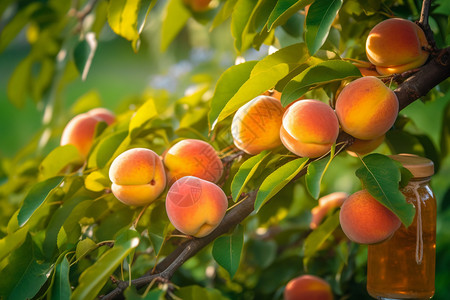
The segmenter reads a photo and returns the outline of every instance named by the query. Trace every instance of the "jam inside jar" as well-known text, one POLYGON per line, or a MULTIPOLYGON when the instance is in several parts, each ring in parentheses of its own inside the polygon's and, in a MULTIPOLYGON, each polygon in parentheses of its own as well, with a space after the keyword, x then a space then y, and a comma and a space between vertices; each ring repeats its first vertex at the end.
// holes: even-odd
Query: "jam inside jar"
POLYGON ((434 172, 432 161, 421 157, 410 155, 394 155, 390 157, 401 162, 414 176, 402 191, 407 201, 415 206, 416 213, 412 224, 407 228, 403 225, 395 232, 391 238, 381 243, 368 246, 367 279, 367 291, 373 297, 379 299, 429 299, 433 297, 435 288, 435 259, 436 237, 436 200, 430 185, 430 179, 434 172))

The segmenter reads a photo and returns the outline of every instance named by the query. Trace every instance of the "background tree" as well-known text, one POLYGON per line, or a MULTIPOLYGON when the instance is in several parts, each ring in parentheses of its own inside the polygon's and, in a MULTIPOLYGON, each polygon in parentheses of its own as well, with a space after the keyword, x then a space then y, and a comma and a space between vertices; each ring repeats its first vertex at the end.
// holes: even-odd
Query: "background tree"
POLYGON ((433 187, 438 199, 436 299, 445 299, 449 293, 448 256, 449 197, 450 91, 449 5, 447 1, 325 1, 292 1, 246 0, 210 1, 95 1, 6 1, 0 4, 1 127, 0 196, 0 296, 6 299, 48 298, 77 299, 124 297, 128 299, 157 299, 165 295, 187 299, 280 299, 287 281, 306 272, 327 279, 337 299, 370 299, 365 289, 366 247, 349 242, 340 229, 337 209, 331 210, 317 228, 310 230, 311 212, 318 197, 337 191, 351 193, 361 188, 355 173, 363 160, 345 153, 355 138, 341 132, 330 154, 314 159, 298 158, 282 147, 255 155, 246 154, 234 147, 231 132, 232 117, 237 109, 255 97, 271 89, 282 92, 281 102, 285 106, 301 96, 321 100, 332 105, 345 84, 361 76, 360 65, 367 60, 364 46, 369 31, 381 21, 394 16, 417 21, 425 31, 429 44, 430 58, 424 66, 407 72, 380 77, 398 96, 401 112, 376 153, 385 154, 408 152, 428 157, 436 163, 433 187), (205 140, 217 150, 226 169, 219 184, 229 199, 229 208, 221 224, 210 235, 200 238, 187 237, 174 230, 166 214, 164 204, 165 194, 152 204, 143 208, 123 205, 112 194, 108 171, 114 158, 129 148, 144 147, 161 154, 178 140, 188 138, 205 140), (118 119, 111 127, 99 121, 93 145, 85 161, 73 146, 58 146, 65 124, 74 116, 100 106, 111 108, 118 119))

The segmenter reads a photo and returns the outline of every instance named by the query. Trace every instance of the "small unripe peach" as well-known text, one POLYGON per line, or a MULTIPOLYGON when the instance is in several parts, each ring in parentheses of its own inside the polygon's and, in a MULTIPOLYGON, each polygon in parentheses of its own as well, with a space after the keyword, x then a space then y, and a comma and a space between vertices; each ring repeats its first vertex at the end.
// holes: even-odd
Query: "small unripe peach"
POLYGON ((378 201, 366 190, 361 190, 349 196, 342 205, 340 213, 340 223, 342 229, 349 239, 357 243, 364 244, 372 244, 381 242, 387 239, 400 227, 401 223, 400 219, 392 212, 378 201))
POLYGON ((60 143, 61 146, 70 144, 75 146, 83 157, 87 156, 92 145, 96 127, 99 122, 105 122, 109 125, 115 121, 115 115, 110 111, 104 108, 96 108, 84 113, 80 114, 71 119, 65 127, 63 131, 60 143))
POLYGON ((213 147, 205 141, 193 139, 187 139, 179 142, 174 145, 167 151, 163 155, 164 164, 167 170, 167 177, 170 184, 185 176, 193 176, 213 182, 218 182, 223 173, 223 165, 217 153, 213 147))
POLYGON ((329 283, 322 279, 316 276, 310 275, 303 275, 293 279, 289 281, 285 288, 284 293, 284 300, 332 300, 334 299, 332 291, 329 283))
POLYGON ((290 106, 284 114, 280 131, 280 137, 282 142, 287 149, 299 156, 313 158, 321 156, 327 153, 335 142, 339 133, 339 126, 337 118, 333 110, 329 105, 317 100, 306 99, 297 101, 290 106))
POLYGON ((279 128, 280 130, 284 110, 279 100, 273 97, 267 96, 258 96, 239 108, 232 121, 231 130, 234 142, 237 148, 249 154, 255 155, 264 150, 272 149, 281 145, 279 128))
POLYGON ((316 229, 322 221, 324 217, 328 214, 329 211, 335 208, 340 207, 348 196, 348 194, 344 192, 335 192, 322 197, 318 201, 318 205, 311 209, 312 218, 310 224, 310 229, 316 229))
POLYGON ((126 151, 117 156, 112 163, 109 172, 109 176, 112 183, 111 189, 116 198, 127 205, 140 206, 146 205, 156 200, 164 190, 166 185, 166 180, 164 167, 160 158, 156 153, 149 149, 141 148, 134 148, 126 151))
POLYGON ((390 89, 378 78, 371 76, 356 79, 343 88, 337 99, 335 109, 341 126, 343 130, 356 138, 364 140, 369 140, 377 138, 383 135, 391 128, 395 121, 398 113, 399 107, 398 100, 394 92, 390 89))
POLYGON ((395 73, 399 73, 422 66, 426 61, 430 54, 422 48, 429 46, 426 37, 422 29, 416 24, 408 20, 397 18, 393 18, 381 22, 374 27, 369 34, 366 43, 366 53, 369 60, 375 65, 379 74, 388 75, 395 73))
POLYGON ((169 219, 176 229, 185 234, 197 237, 204 237, 213 231, 220 223, 225 215, 228 204, 227 197, 220 187, 213 183, 193 176, 187 176, 178 180, 172 185, 167 194, 166 203, 166 209, 169 219))
POLYGON ((377 138, 369 140, 365 140, 355 139, 352 145, 351 145, 346 149, 348 154, 349 154, 355 157, 358 155, 356 154, 363 155, 368 154, 380 146, 383 142, 385 138, 385 137, 384 133, 383 135, 377 138))

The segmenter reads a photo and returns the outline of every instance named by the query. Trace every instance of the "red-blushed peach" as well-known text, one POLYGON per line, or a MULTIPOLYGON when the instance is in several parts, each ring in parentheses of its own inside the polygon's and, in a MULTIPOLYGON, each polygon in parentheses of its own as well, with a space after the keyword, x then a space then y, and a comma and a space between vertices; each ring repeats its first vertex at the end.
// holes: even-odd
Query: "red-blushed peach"
POLYGON ((354 80, 343 88, 337 99, 335 109, 340 125, 344 131, 358 139, 367 140, 375 139, 383 135, 391 128, 395 121, 399 110, 399 105, 397 97, 394 92, 390 89, 378 78, 371 76, 367 76, 354 80))
POLYGON ((352 145, 348 146, 346 150, 349 155, 356 157, 358 153, 360 155, 364 155, 369 153, 373 151, 380 146, 383 142, 385 138, 385 134, 383 134, 383 135, 377 138, 370 140, 365 140, 355 139, 352 145))
POLYGON ((249 154, 254 155, 260 153, 261 151, 275 148, 281 145, 279 129, 281 125, 284 110, 279 100, 273 97, 267 96, 258 96, 247 103, 238 109, 233 118, 231 128, 234 144, 241 150, 249 154))
POLYGON ((167 171, 167 177, 170 185, 177 180, 185 176, 193 176, 216 183, 221 177, 223 173, 223 165, 217 153, 213 147, 205 141, 194 139, 185 139, 175 144, 166 151, 163 155, 163 161, 167 171))
POLYGON ((344 192, 334 192, 322 197, 318 201, 318 205, 311 209, 312 218, 310 224, 310 229, 316 229, 322 221, 324 217, 328 214, 329 211, 335 208, 340 207, 348 196, 348 194, 344 192))
POLYGON ((339 133, 339 125, 338 120, 333 110, 329 105, 317 100, 307 99, 294 102, 284 114, 280 131, 280 138, 285 147, 290 151, 299 156, 313 158, 321 156, 327 153, 335 142, 339 133))
POLYGON ((351 63, 358 68, 362 75, 363 76, 380 76, 380 75, 376 70, 376 66, 369 62, 363 61, 355 61, 351 63))
POLYGON ((151 203, 157 199, 165 189, 166 183, 166 177, 163 164, 159 156, 152 150, 144 148, 134 148, 126 151, 117 156, 113 161, 109 170, 109 176, 112 183, 111 189, 116 198, 125 204, 135 206, 143 206, 151 203))
POLYGON ((366 190, 360 190, 347 198, 341 207, 340 214, 340 222, 342 230, 350 240, 360 244, 372 244, 381 242, 387 239, 400 227, 401 223, 400 219, 392 212, 377 200, 366 190))
POLYGON ((212 182, 192 176, 187 176, 179 179, 171 186, 167 194, 166 201, 166 210, 170 221, 176 229, 185 234, 197 237, 204 237, 213 231, 220 223, 225 215, 228 205, 227 197, 221 188, 212 182))
POLYGON ((284 293, 284 300, 333 300, 334 298, 333 293, 331 287, 328 282, 319 277, 312 275, 302 275, 289 281, 285 288, 284 293))
POLYGON ((115 115, 110 111, 104 108, 96 108, 84 113, 80 114, 71 119, 65 127, 63 131, 60 143, 61 146, 71 144, 75 146, 83 157, 87 156, 93 143, 96 127, 99 122, 105 122, 109 125, 115 121, 115 115))
POLYGON ((378 73, 385 75, 389 75, 395 73, 399 73, 422 66, 426 61, 430 54, 422 48, 429 46, 425 35, 422 29, 416 24, 408 20, 397 18, 393 18, 381 22, 374 27, 369 34, 366 43, 366 53, 369 60, 376 66, 378 73))

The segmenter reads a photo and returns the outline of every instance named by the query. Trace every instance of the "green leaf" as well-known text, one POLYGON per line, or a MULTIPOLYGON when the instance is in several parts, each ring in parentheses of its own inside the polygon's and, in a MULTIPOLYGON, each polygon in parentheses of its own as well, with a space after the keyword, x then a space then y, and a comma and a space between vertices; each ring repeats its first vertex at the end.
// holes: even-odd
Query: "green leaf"
POLYGON ((20 62, 17 66, 12 74, 8 83, 7 92, 8 98, 11 102, 14 105, 18 108, 24 108, 27 97, 27 93, 29 90, 29 86, 31 78, 31 69, 33 64, 33 60, 29 57, 27 57, 20 62))
POLYGON ((271 30, 276 27, 284 24, 287 20, 301 9, 314 1, 315 0, 285 0, 283 1, 278 1, 275 7, 272 11, 267 23, 268 30, 271 30))
POLYGON ((56 176, 37 183, 32 187, 25 198, 22 206, 19 212, 18 217, 19 226, 23 226, 30 218, 33 214, 45 201, 49 195, 55 188, 59 186, 62 181, 64 177, 62 176, 56 176))
POLYGON ((95 192, 100 192, 105 190, 105 189, 110 187, 111 183, 108 177, 104 175, 104 173, 100 171, 95 171, 86 176, 85 181, 85 185, 86 189, 95 192))
POLYGON ((44 159, 41 163, 39 167, 41 175, 43 179, 47 179, 55 176, 59 174, 63 168, 70 164, 75 163, 81 163, 82 159, 76 147, 72 145, 65 145, 57 147, 50 152, 44 159))
POLYGON ((214 242, 212 250, 212 254, 217 263, 221 266, 227 270, 231 278, 234 276, 239 266, 243 247, 244 234, 242 225, 238 224, 232 234, 219 237, 214 242))
POLYGON ((116 151, 128 136, 128 130, 119 131, 112 133, 112 134, 102 138, 99 143, 95 145, 89 156, 87 166, 88 164, 88 168, 102 168, 106 166, 109 161, 113 158, 116 151))
POLYGON ((216 15, 211 26, 211 30, 217 27, 228 19, 232 14, 234 8, 238 0, 226 0, 219 12, 216 15))
POLYGON ((228 298, 222 295, 220 291, 215 289, 206 288, 199 286, 194 285, 190 286, 182 287, 174 293, 178 297, 184 300, 228 300, 228 298))
POLYGON ((303 169, 307 162, 309 158, 299 158, 287 163, 280 167, 268 176, 262 183, 258 191, 257 196, 255 202, 255 210, 257 211, 271 198, 277 193, 285 186, 303 169))
POLYGON ((131 118, 129 126, 129 133, 131 138, 135 138, 145 125, 158 115, 158 114, 154 101, 154 99, 150 98, 152 99, 147 100, 136 112, 132 118, 131 118))
POLYGON ((52 268, 51 264, 46 262, 40 263, 37 260, 34 253, 35 251, 35 246, 30 235, 27 235, 25 242, 15 251, 11 254, 7 265, 0 273, 2 279, 0 282, 0 296, 5 296, 4 299, 29 299, 33 298, 47 280, 52 268))
POLYGON ((161 51, 165 51, 187 22, 191 15, 190 11, 186 7, 182 2, 182 0, 169 0, 164 13, 165 16, 163 20, 162 26, 161 39, 161 51))
POLYGON ((0 240, 0 261, 2 261, 8 255, 13 251, 22 245, 25 240, 27 236, 28 230, 28 226, 24 226, 24 227, 18 229, 16 232, 9 234, 0 240))
POLYGON ((138 39, 139 35, 137 27, 138 15, 141 0, 110 0, 108 8, 108 22, 112 30, 117 34, 121 36, 130 41, 134 41, 138 39))
POLYGON ((322 180, 325 173, 332 161, 334 157, 335 148, 335 144, 333 144, 328 160, 324 158, 316 161, 311 162, 308 166, 307 173, 305 177, 306 186, 308 191, 313 198, 318 199, 320 194, 320 185, 322 180))
POLYGON ((362 160, 363 166, 356 170, 356 176, 362 180, 363 186, 373 197, 399 217, 403 224, 407 227, 412 224, 415 214, 415 209, 413 205, 406 202, 405 196, 399 191, 399 183, 401 180, 401 173, 397 164, 391 159, 384 155, 375 153, 365 156, 362 160))
POLYGON ((76 259, 79 260, 91 251, 97 248, 97 244, 91 239, 89 238, 85 238, 78 243, 76 249, 76 259))
POLYGON ((311 89, 331 82, 345 80, 354 77, 360 77, 360 73, 357 67, 355 67, 352 63, 340 60, 332 60, 328 61, 325 61, 309 67, 290 81, 282 91, 281 102, 284 107, 288 105, 302 96, 311 89))
POLYGON ((124 294, 126 300, 156 300, 163 299, 164 292, 163 290, 155 289, 157 290, 152 290, 145 295, 145 296, 138 294, 135 287, 134 286, 130 286, 125 289, 124 294))
POLYGON ((148 229, 149 237, 155 253, 159 254, 164 243, 166 232, 167 234, 167 229, 170 224, 167 214, 165 210, 165 206, 164 202, 158 202, 154 207, 151 212, 150 217, 150 225, 148 229))
MULTIPOLYGON (((81 75, 82 82, 86 80, 97 46, 97 41, 94 33, 90 32, 86 34, 86 35, 84 40, 80 41, 77 45, 74 50, 74 61, 77 68, 81 75)), ((110 3, 110 4, 115 1, 111 1, 110 3)))
POLYGON ((52 291, 51 295, 53 299, 65 300, 69 300, 71 296, 71 288, 69 279, 69 275, 70 267, 69 262, 65 256, 60 263, 56 266, 55 271, 55 280, 53 284, 52 291))
POLYGON ((315 0, 311 5, 308 11, 306 18, 306 31, 305 40, 308 46, 309 51, 311 55, 314 55, 325 42, 329 32, 332 24, 338 12, 342 5, 343 1, 341 0, 315 0))
POLYGON ((329 217, 318 227, 308 235, 304 242, 303 248, 304 252, 304 265, 306 266, 311 258, 316 255, 318 250, 323 244, 339 225, 339 209, 334 214, 329 217))
POLYGON ((249 61, 244 63, 232 66, 225 71, 220 77, 216 85, 215 89, 214 94, 211 100, 211 109, 209 115, 209 119, 210 127, 214 127, 218 117, 223 109, 227 103, 239 89, 245 81, 249 79, 252 69, 256 65, 257 61, 249 61))
POLYGON ((240 54, 244 50, 242 45, 243 41, 243 35, 244 31, 247 26, 253 12, 259 0, 238 0, 233 11, 231 21, 231 32, 235 40, 235 48, 240 54))
POLYGON ((109 278, 109 277, 122 262, 139 244, 139 234, 134 230, 127 230, 119 236, 116 240, 114 247, 108 250, 92 265, 85 270, 79 277, 79 284, 74 291, 72 295, 72 300, 82 300, 95 299, 97 295, 109 278))
POLYGON ((260 165, 264 160, 267 157, 271 154, 271 152, 263 151, 257 155, 253 156, 248 159, 240 166, 238 171, 234 177, 231 184, 231 191, 234 202, 236 202, 243 191, 245 187, 248 182, 252 177, 260 165))

